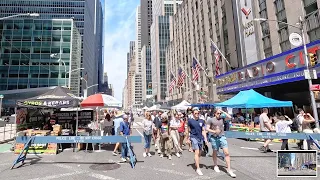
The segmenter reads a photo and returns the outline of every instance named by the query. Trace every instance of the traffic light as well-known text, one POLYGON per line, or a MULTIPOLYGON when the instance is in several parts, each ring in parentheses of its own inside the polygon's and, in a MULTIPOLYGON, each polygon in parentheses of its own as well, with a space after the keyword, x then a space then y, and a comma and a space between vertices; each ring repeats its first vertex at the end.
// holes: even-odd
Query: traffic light
POLYGON ((310 62, 310 66, 312 66, 312 67, 316 65, 318 63, 317 60, 317 55, 312 53, 309 53, 310 62))
POLYGON ((152 89, 152 83, 148 83, 148 89, 152 89))

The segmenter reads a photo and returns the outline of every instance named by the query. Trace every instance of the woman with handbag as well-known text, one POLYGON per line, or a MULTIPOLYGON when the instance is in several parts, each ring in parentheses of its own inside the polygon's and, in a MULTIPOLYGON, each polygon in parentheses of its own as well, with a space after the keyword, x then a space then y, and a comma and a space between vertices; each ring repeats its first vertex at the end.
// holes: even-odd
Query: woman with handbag
POLYGON ((164 113, 161 117, 161 122, 162 122, 160 130, 160 139, 161 149, 161 153, 160 157, 163 158, 165 154, 166 155, 170 161, 172 159, 171 154, 172 143, 170 137, 169 132, 169 128, 168 115, 164 113))
POLYGON ((144 145, 145 152, 143 153, 143 157, 147 157, 147 156, 151 157, 152 155, 150 153, 150 147, 151 141, 153 130, 152 125, 153 127, 152 117, 151 119, 151 115, 148 111, 147 113, 146 111, 145 118, 142 122, 143 126, 143 132, 145 143, 145 147, 144 145))

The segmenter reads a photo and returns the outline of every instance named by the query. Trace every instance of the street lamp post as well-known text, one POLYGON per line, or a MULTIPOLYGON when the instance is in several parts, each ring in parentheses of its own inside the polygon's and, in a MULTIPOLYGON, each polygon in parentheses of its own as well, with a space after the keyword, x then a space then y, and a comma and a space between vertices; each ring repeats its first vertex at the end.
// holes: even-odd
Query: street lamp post
MULTIPOLYGON (((304 32, 304 22, 301 16, 299 18, 299 25, 301 26, 294 25, 284 22, 276 20, 271 20, 263 18, 257 18, 253 20, 256 21, 274 21, 280 23, 285 24, 292 27, 299 29, 301 32, 302 39, 304 52, 305 56, 305 64, 307 69, 309 69, 309 65, 307 48, 306 43, 304 32)), ((311 103, 314 117, 316 120, 316 127, 319 128, 319 120, 318 115, 315 98, 313 92, 311 91, 312 83, 312 78, 308 78, 307 80, 308 82, 309 88, 308 88, 311 100, 311 103)))
POLYGON ((81 80, 84 80, 85 82, 85 88, 83 89, 84 97, 85 98, 87 98, 87 93, 88 89, 92 88, 93 87, 97 86, 100 84, 95 84, 88 87, 88 84, 86 79, 82 77, 81 76, 81 80))
POLYGON ((22 14, 18 14, 10 16, 0 18, 0 20, 4 20, 13 18, 21 16, 25 16, 36 17, 41 16, 37 13, 24 13, 22 14))
MULTIPOLYGON (((66 79, 67 71, 65 61, 64 62, 61 58, 61 54, 63 53, 59 53, 60 56, 58 60, 59 64, 59 73, 60 71, 60 63, 61 61, 64 66, 65 72, 65 86, 68 87, 71 85, 69 85, 67 86, 67 80, 66 82, 67 77, 66 79)), ((56 53, 55 54, 51 54, 50 57, 52 58, 54 58, 59 55, 56 53)))

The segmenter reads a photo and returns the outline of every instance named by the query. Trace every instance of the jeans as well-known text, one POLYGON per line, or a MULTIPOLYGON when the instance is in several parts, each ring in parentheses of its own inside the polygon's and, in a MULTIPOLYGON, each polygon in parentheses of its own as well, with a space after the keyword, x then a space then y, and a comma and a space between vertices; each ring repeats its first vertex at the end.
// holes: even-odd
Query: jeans
POLYGON ((151 140, 152 136, 152 134, 148 135, 144 132, 143 134, 144 136, 145 144, 144 148, 146 149, 150 149, 151 140))
POLYGON ((128 152, 128 148, 127 143, 122 143, 121 146, 121 156, 122 158, 126 158, 128 155, 127 156, 128 152))
POLYGON ((289 150, 288 145, 288 139, 282 139, 281 151, 282 150, 286 150, 284 149, 289 150))

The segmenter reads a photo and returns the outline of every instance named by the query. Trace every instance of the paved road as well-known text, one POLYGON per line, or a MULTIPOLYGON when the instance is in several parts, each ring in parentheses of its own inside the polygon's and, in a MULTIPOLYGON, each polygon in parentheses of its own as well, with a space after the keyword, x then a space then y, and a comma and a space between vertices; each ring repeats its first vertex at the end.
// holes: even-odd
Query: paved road
MULTIPOLYGON (((159 180, 173 179, 180 180, 190 180, 211 179, 218 178, 222 180, 231 179, 224 171, 224 162, 219 161, 221 172, 216 174, 212 168, 212 160, 208 157, 202 157, 201 162, 202 170, 205 176, 198 176, 195 172, 193 166, 193 154, 184 150, 181 159, 174 156, 171 161, 165 158, 162 159, 157 155, 150 158, 142 158, 143 144, 134 144, 134 150, 137 156, 138 162, 135 169, 132 169, 128 163, 119 163, 120 158, 111 155, 112 146, 106 148, 108 151, 90 153, 80 152, 74 153, 70 151, 65 151, 57 155, 28 156, 27 164, 17 169, 9 170, 9 169, 15 157, 12 153, 0 153, 0 160, 1 158, 0 169, 1 179, 12 180, 39 180, 60 179, 67 180, 72 179, 83 180, 87 179, 110 180, 122 179, 159 180), (107 168, 118 168, 113 170, 107 170, 107 168)), ((256 149, 262 144, 257 142, 251 142, 235 139, 229 139, 229 146, 232 159, 232 167, 237 175, 237 179, 256 180, 269 180, 276 179, 277 166, 276 165, 276 153, 271 153, 263 154, 256 149)), ((272 143, 271 149, 280 149, 280 144, 276 143, 272 143)), ((141 131, 138 129, 133 131, 134 135, 140 135, 141 131)), ((136 118, 135 128, 139 126, 140 118, 136 118)), ((281 178, 285 180, 290 178, 281 178)))

